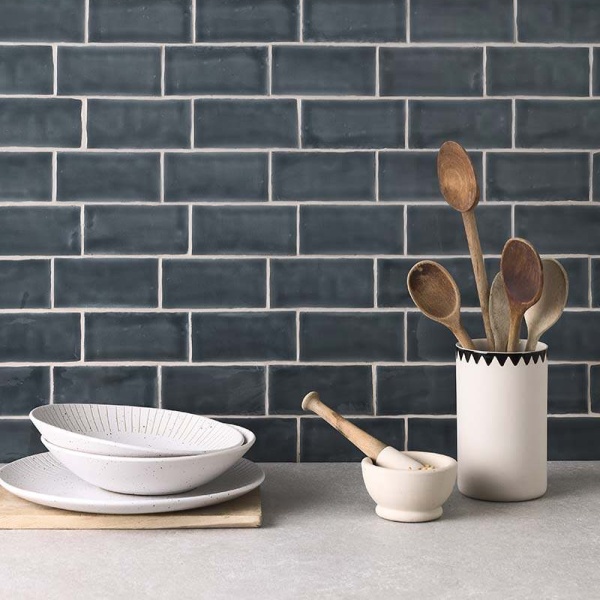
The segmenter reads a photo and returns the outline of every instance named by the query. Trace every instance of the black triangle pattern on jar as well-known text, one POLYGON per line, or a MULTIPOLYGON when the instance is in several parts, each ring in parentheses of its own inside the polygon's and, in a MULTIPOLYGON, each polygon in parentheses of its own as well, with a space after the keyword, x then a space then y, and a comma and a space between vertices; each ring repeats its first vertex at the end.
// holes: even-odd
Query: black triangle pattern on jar
POLYGON ((489 367, 495 358, 502 367, 509 358, 513 365, 517 366, 520 361, 524 361, 525 365, 529 365, 532 360, 534 364, 545 361, 547 357, 547 349, 539 351, 526 353, 502 353, 488 352, 484 353, 471 351, 465 349, 457 348, 457 357, 469 363, 472 358, 477 365, 482 358, 489 367))

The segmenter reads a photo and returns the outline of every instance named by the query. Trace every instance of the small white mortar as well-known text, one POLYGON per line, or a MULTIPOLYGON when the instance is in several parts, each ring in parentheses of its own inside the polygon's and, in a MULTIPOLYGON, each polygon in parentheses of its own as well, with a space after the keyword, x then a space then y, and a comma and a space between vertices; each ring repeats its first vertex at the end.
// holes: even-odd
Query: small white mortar
POLYGON ((403 522, 423 522, 438 519, 443 513, 442 505, 450 495, 455 485, 457 473, 457 462, 449 456, 426 452, 407 452, 408 455, 423 463, 436 467, 432 470, 400 470, 384 468, 374 465, 370 458, 362 459, 362 472, 367 491, 376 503, 376 514, 385 519, 403 522))

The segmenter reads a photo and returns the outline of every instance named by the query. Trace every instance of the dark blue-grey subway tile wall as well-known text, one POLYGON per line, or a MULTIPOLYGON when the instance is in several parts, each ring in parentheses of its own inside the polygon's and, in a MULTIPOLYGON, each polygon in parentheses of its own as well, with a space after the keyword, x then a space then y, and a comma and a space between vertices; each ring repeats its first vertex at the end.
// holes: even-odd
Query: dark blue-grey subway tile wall
POLYGON ((464 145, 472 158, 480 190, 478 224, 490 280, 497 274, 503 243, 512 235, 528 238, 543 256, 557 256, 569 274, 570 293, 564 318, 543 337, 549 344, 549 457, 600 459, 600 87, 600 3, 594 0, 12 0, 3 0, 0 18, 0 454, 0 462, 43 449, 25 416, 35 405, 56 402, 97 402, 163 407, 215 416, 251 428, 258 436, 251 460, 357 460, 360 454, 323 422, 302 412, 300 403, 307 391, 318 390, 325 401, 379 437, 402 448, 456 453, 454 338, 448 330, 418 313, 406 289, 406 276, 412 265, 425 256, 445 265, 460 285, 464 324, 474 338, 484 332, 461 216, 446 205, 439 191, 436 162, 439 145, 450 138, 464 145))

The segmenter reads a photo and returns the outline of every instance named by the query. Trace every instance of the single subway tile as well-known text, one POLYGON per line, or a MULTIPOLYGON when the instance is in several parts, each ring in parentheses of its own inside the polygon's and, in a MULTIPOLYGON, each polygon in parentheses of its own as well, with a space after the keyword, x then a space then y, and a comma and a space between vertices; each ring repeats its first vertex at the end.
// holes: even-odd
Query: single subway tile
POLYGON ((194 124, 195 147, 254 148, 285 148, 298 147, 297 119, 297 100, 286 99, 250 100, 226 100, 208 99, 194 101, 194 124))
POLYGON ((0 416, 24 416, 37 406, 49 403, 50 395, 50 367, 2 367, 0 371, 0 416))
POLYGON ((0 100, 0 145, 4 146, 63 147, 81 147, 81 100, 66 98, 5 98, 0 100))
MULTIPOLYGON (((551 364, 549 368, 548 393, 548 413, 553 414, 588 413, 588 384, 587 365, 582 364, 564 365, 557 365, 551 364)), ((592 399, 594 396, 594 387, 597 383, 593 372, 596 367, 592 366, 592 377, 591 381, 592 391, 592 399)))
POLYGON ((5 41, 41 42, 84 42, 85 3, 80 0, 2 0, 2 18, 0 22, 0 40, 5 41))
MULTIPOLYGON (((380 200, 387 201, 417 200, 432 201, 442 200, 437 173, 437 152, 407 151, 385 151, 379 153, 379 192, 380 200)), ((482 181, 482 152, 468 152, 473 163, 478 181, 482 181)))
POLYGON ((252 431, 256 436, 256 443, 244 457, 248 459, 259 462, 297 462, 297 422, 295 418, 270 418, 230 418, 220 419, 224 422, 244 427, 252 431))
POLYGON ((54 367, 54 403, 89 403, 127 405, 150 407, 156 407, 158 395, 157 372, 156 367, 149 367, 111 366, 107 367, 89 366, 78 366, 74 367, 54 367))
POLYGON ((597 25, 600 14, 600 7, 595 0, 570 0, 566 2, 559 0, 519 0, 517 19, 518 23, 519 41, 524 42, 600 42, 600 32, 597 25))
POLYGON ((455 365, 441 366, 412 366, 381 366, 377 368, 377 414, 383 415, 432 414, 455 414, 456 410, 455 391, 455 365))
POLYGON ((99 201, 103 202, 120 201, 158 201, 160 197, 160 158, 158 153, 131 154, 127 153, 59 153, 57 160, 57 201, 99 201))
POLYGON ((155 259, 104 259, 100 258, 78 259, 56 259, 54 270, 54 302, 56 307, 156 307, 158 303, 158 265, 155 259))
POLYGON ((4 152, 0 154, 0 200, 7 201, 52 201, 52 153, 40 153, 30 152, 26 153, 4 152))
POLYGON ((275 152, 272 157, 273 183, 273 200, 290 201, 366 201, 375 199, 375 158, 372 153, 360 152, 275 152))
POLYGON ((600 460, 600 451, 598 445, 598 438, 600 434, 600 419, 591 417, 565 417, 561 418, 553 417, 548 419, 548 460, 600 460))
POLYGON ((282 365, 269 366, 269 414, 302 414, 301 402, 303 397, 312 390, 318 391, 325 402, 334 409, 344 414, 373 414, 373 402, 372 377, 370 365, 342 366, 282 365))
POLYGON ((265 413, 265 376, 264 367, 246 366, 208 367, 163 367, 162 372, 162 408, 187 412, 195 414, 243 415, 259 415, 265 413))
POLYGON ((0 262, 0 308, 50 308, 50 260, 9 260, 0 262))
MULTIPOLYGON (((364 454, 323 420, 311 417, 301 418, 300 433, 301 462, 357 462, 364 458, 364 454)), ((404 449, 404 419, 376 418, 367 418, 351 419, 352 422, 365 431, 395 448, 404 449)))
POLYGON ((187 325, 188 319, 186 314, 176 313, 88 313, 85 318, 85 346, 86 360, 95 361, 118 361, 179 360, 184 361, 188 359, 187 325))
POLYGON ((89 39, 93 42, 190 42, 192 33, 191 21, 192 5, 191 0, 129 0, 125 3, 118 0, 89 0, 89 39))
MULTIPOLYGON (((559 262, 566 270, 570 284, 567 305, 569 307, 589 307, 589 299, 590 277, 588 259, 587 257, 567 258, 569 257, 560 257, 559 262)), ((593 293, 593 270, 594 266, 592 258, 592 295, 593 293)), ((541 257, 546 259, 546 256, 541 257)))
POLYGON ((415 100, 409 102, 409 145, 413 148, 438 148, 445 140, 454 140, 468 148, 498 148, 511 146, 511 127, 512 117, 510 100, 501 100, 485 99, 483 100, 415 100))
POLYGON ((165 153, 165 200, 174 202, 203 201, 266 201, 268 197, 268 155, 264 153, 240 153, 230 152, 203 153, 165 153))
POLYGON ((402 313, 389 312, 381 313, 320 313, 311 312, 300 314, 300 360, 312 361, 402 361, 404 353, 404 321, 402 313))
POLYGON ((143 149, 164 148, 188 148, 190 144, 190 128, 191 110, 189 102, 178 100, 88 100, 88 143, 90 148, 139 148, 143 149))
MULTIPOLYGON (((448 206, 409 206, 408 211, 407 238, 408 255, 469 254, 460 213, 448 206)), ((477 210, 478 224, 481 242, 484 253, 500 254, 506 240, 511 237, 511 208, 507 206, 485 206, 480 204, 477 210)))
POLYGON ((410 418, 408 421, 408 438, 407 442, 409 450, 434 452, 444 454, 456 458, 457 454, 457 426, 456 419, 448 418, 429 419, 425 418, 410 418))
POLYGON ((600 143, 600 101, 594 100, 565 101, 561 100, 516 100, 516 147, 533 148, 585 148, 596 149, 600 143))
POLYGON ((573 312, 567 310, 556 324, 543 335, 541 341, 548 345, 548 355, 551 360, 586 361, 600 361, 600 348, 597 342, 600 331, 600 313, 579 311, 573 312))
POLYGON ((487 201, 546 201, 589 200, 589 155, 584 153, 555 154, 546 152, 542 153, 526 153, 487 153, 487 201))
POLYGON ((301 206, 300 219, 300 249, 303 254, 388 254, 403 253, 403 208, 398 206, 309 206, 301 206))
POLYGON ((534 206, 518 205, 515 209, 515 234, 528 239, 540 253, 557 254, 595 254, 597 249, 596 236, 600 226, 600 205, 582 205, 560 205, 534 206))
POLYGON ((166 48, 165 65, 165 94, 183 95, 187 94, 196 95, 224 94, 231 95, 258 95, 267 93, 267 49, 263 47, 208 47, 176 46, 166 48))
POLYGON ((529 95, 546 96, 589 96, 589 53, 587 48, 490 47, 487 51, 487 94, 496 96, 529 95))
POLYGON ((9 313, 0 315, 0 362, 53 362, 76 361, 80 359, 81 342, 80 337, 80 315, 67 313, 9 313))
POLYGON ((369 260, 357 260, 343 259, 339 260, 323 259, 276 259, 271 262, 271 307, 331 307, 360 308, 373 306, 373 263, 369 260))
POLYGON ((193 254, 296 254, 296 208, 287 206, 226 206, 222 207, 208 206, 198 206, 193 208, 193 254))
POLYGON ((282 46, 273 48, 273 76, 272 89, 274 94, 291 95, 297 94, 316 95, 374 95, 376 75, 375 64, 375 48, 357 47, 282 46))
POLYGON ((181 254, 188 251, 188 223, 186 207, 180 206, 87 206, 85 210, 85 252, 92 254, 181 254))
POLYGON ((80 254, 81 243, 80 220, 80 207, 46 207, 25 206, 21 207, 0 207, 0 255, 51 255, 67 255, 80 254))
POLYGON ((332 41, 383 42, 406 41, 406 28, 405 19, 406 15, 405 0, 373 0, 367 3, 357 0, 304 0, 304 21, 303 25, 304 39, 308 41, 332 41))
POLYGON ((390 148, 404 146, 404 128, 405 124, 404 101, 390 100, 307 100, 302 103, 302 145, 308 148, 390 148))
POLYGON ((483 51, 479 48, 391 48, 381 47, 380 52, 380 88, 382 96, 482 96, 483 92, 483 51))
POLYGON ((192 315, 192 344, 194 361, 246 361, 269 360, 293 360, 296 354, 296 333, 295 314, 291 312, 224 312, 220 313, 198 313, 192 315))
POLYGON ((412 42, 512 42, 514 34, 513 19, 513 0, 454 0, 450 2, 443 0, 411 0, 410 9, 410 34, 412 42))
POLYGON ((199 308, 266 307, 266 260, 194 260, 164 260, 163 265, 163 306, 170 308, 190 307, 199 308))
POLYGON ((293 41, 298 39, 298 2, 294 0, 253 0, 251 7, 245 0, 197 0, 196 15, 196 39, 200 42, 248 42, 293 41))
POLYGON ((0 94, 53 94, 53 65, 52 48, 48 46, 2 46, 0 50, 0 94))
POLYGON ((60 46, 58 50, 58 93, 64 95, 161 95, 161 57, 159 48, 124 47, 80 47, 60 46))

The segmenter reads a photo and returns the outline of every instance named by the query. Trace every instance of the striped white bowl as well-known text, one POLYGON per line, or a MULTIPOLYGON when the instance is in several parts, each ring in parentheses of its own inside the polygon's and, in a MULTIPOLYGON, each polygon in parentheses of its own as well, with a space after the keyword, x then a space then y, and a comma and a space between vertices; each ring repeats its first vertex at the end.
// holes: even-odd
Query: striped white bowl
POLYGON ((30 412, 30 419, 46 440, 63 448, 94 454, 100 454, 110 456, 149 457, 190 456, 233 448, 244 444, 244 437, 236 428, 202 416, 169 410, 130 406, 89 404, 56 404, 37 407, 30 412))

